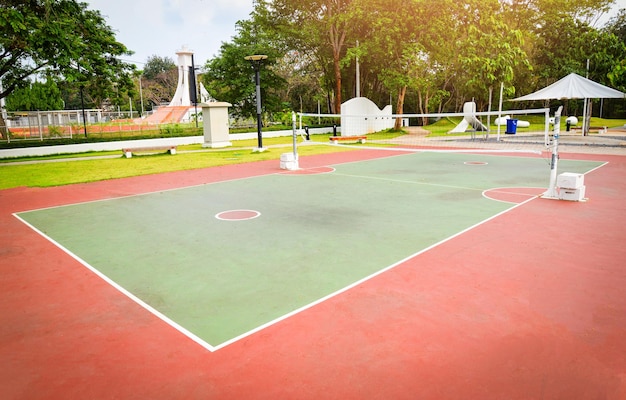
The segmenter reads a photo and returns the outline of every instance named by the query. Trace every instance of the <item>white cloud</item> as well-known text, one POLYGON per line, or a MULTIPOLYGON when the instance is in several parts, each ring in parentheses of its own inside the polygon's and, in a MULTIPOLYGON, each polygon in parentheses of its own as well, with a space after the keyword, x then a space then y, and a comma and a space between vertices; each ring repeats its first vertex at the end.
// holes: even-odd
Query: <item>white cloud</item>
POLYGON ((150 56, 155 55, 176 59, 175 52, 184 46, 194 51, 196 64, 201 65, 218 53, 221 43, 229 41, 235 34, 236 22, 242 19, 247 19, 253 7, 253 0, 97 0, 86 0, 89 4, 89 8, 99 10, 116 33, 117 40, 136 53, 127 59, 142 63, 150 56))

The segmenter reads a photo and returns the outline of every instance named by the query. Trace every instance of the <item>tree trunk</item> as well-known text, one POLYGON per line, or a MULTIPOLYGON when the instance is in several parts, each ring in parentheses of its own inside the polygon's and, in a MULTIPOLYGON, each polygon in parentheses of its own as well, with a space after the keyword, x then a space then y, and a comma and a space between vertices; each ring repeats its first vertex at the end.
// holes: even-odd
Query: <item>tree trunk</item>
POLYGON ((591 123, 592 107, 592 99, 586 99, 588 105, 586 110, 587 114, 583 116, 583 117, 585 121, 584 126, 585 128, 583 134, 585 136, 589 135, 590 123, 591 123))
MULTIPOLYGON (((396 114, 401 115, 403 114, 403 109, 407 87, 405 86, 401 88, 400 89, 398 95, 396 114)), ((394 129, 397 130, 401 130, 402 126, 402 118, 398 117, 395 122, 394 129)))
POLYGON ((0 112, 0 138, 4 140, 8 139, 8 133, 9 135, 7 124, 4 118, 4 116, 2 112, 0 112))
MULTIPOLYGON (((422 114, 427 114, 428 112, 428 105, 430 98, 429 92, 427 90, 424 96, 421 91, 418 91, 418 103, 419 113, 422 114)), ((425 126, 429 124, 429 118, 426 116, 422 117, 421 116, 422 122, 422 126, 425 126)))
POLYGON ((345 40, 346 32, 341 30, 338 26, 331 24, 329 31, 329 37, 332 48, 333 56, 333 66, 335 82, 335 113, 339 114, 341 110, 342 95, 341 94, 342 86, 341 67, 340 63, 341 57, 341 53, 345 40))
POLYGON ((335 113, 340 114, 341 112, 342 97, 341 95, 342 85, 342 81, 340 63, 340 58, 339 49, 333 49, 333 62, 334 66, 335 88, 335 113))
MULTIPOLYGON (((493 87, 491 84, 488 89, 489 98, 488 103, 488 112, 492 112, 491 111, 493 96, 493 87)), ((491 115, 487 115, 487 135, 489 134, 491 127, 491 115)))

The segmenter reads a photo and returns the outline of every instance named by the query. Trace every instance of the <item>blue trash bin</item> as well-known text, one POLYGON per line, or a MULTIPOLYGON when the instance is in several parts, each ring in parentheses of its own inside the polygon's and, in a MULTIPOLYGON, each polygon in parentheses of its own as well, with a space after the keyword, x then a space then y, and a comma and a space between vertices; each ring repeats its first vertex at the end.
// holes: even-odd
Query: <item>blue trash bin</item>
POLYGON ((517 125, 518 121, 517 119, 507 119, 507 123, 506 134, 516 134, 517 125))

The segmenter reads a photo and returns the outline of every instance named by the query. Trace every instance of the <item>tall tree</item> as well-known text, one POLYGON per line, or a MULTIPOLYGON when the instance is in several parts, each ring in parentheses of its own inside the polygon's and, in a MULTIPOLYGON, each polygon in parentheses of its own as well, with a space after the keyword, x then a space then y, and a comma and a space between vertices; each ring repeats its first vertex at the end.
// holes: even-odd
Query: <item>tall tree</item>
POLYGON ((604 29, 604 33, 612 34, 617 39, 614 45, 617 48, 621 47, 622 50, 618 53, 616 58, 612 65, 610 70, 607 75, 610 85, 623 91, 626 90, 626 8, 622 8, 616 16, 611 19, 604 29))
MULTIPOLYGON (((418 1, 386 0, 377 0, 369 2, 363 2, 362 8, 364 16, 362 20, 370 29, 359 29, 366 36, 360 38, 360 44, 359 49, 368 60, 376 65, 378 77, 389 91, 397 94, 395 114, 403 114, 406 95, 408 87, 412 85, 415 75, 414 71, 421 60, 423 53, 423 48, 420 44, 416 30, 412 29, 416 21, 420 19, 420 9, 416 6, 418 1)), ((395 128, 400 129, 402 119, 398 118, 395 123, 395 128)))
POLYGON ((340 113, 342 98, 342 62, 346 52, 346 47, 351 30, 355 29, 358 19, 359 10, 357 1, 351 0, 274 0, 272 4, 273 14, 273 20, 278 29, 281 29, 284 37, 289 37, 293 48, 313 53, 322 63, 329 50, 332 61, 332 78, 334 82, 334 113, 340 113))
POLYGON ((175 94, 178 80, 178 71, 176 65, 172 59, 168 57, 161 57, 155 55, 148 57, 143 71, 142 78, 142 88, 144 96, 152 105, 159 105, 165 102, 169 102, 175 94))
POLYGON ((530 68, 528 57, 523 48, 522 30, 510 30, 497 0, 481 1, 473 4, 465 3, 468 7, 466 11, 470 17, 470 22, 467 26, 467 35, 462 42, 459 54, 464 73, 467 94, 478 99, 485 100, 484 94, 488 92, 488 99, 492 99, 494 85, 502 83, 508 87, 513 82, 515 67, 522 64, 530 68))
POLYGON ((151 55, 147 60, 143 70, 143 76, 147 79, 151 80, 157 78, 161 74, 172 70, 176 70, 177 67, 174 61, 171 57, 161 57, 157 55, 151 55))
POLYGON ((246 56, 258 54, 268 55, 268 59, 263 62, 261 72, 261 95, 265 111, 270 113, 282 110, 282 99, 277 95, 285 84, 284 80, 275 72, 273 67, 279 59, 283 58, 284 53, 280 48, 280 42, 273 37, 271 32, 264 28, 269 25, 263 21, 265 16, 253 13, 252 19, 237 22, 237 33, 231 43, 222 43, 218 56, 207 62, 205 66, 205 72, 202 77, 203 83, 212 97, 221 101, 227 101, 233 105, 232 111, 236 116, 244 118, 256 116, 256 105, 254 75, 254 71, 250 63, 245 60, 246 56))
MULTIPOLYGON (((0 0, 0 78, 3 84, 3 90, 0 94, 0 98, 6 97, 18 88, 28 85, 28 77, 44 71, 47 75, 61 77, 69 82, 90 90, 94 98, 102 100, 112 93, 114 81, 123 86, 132 86, 129 72, 135 67, 120 60, 119 56, 132 54, 124 45, 116 41, 114 32, 106 23, 99 11, 88 10, 88 4, 70 0, 0 0)), ((4 121, 0 121, 0 126, 5 126, 4 121)))
POLYGON ((56 83, 52 79, 48 79, 44 82, 32 82, 29 86, 15 90, 7 99, 6 104, 7 111, 36 111, 58 110, 63 108, 63 101, 61 96, 61 92, 56 83))

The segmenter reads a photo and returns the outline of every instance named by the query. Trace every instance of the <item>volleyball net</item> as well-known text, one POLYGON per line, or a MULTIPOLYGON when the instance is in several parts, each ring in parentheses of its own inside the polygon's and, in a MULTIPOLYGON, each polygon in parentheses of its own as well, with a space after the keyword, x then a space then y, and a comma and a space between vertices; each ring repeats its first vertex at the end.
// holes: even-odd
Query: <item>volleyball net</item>
POLYGON ((366 140, 368 144, 377 144, 398 147, 423 147, 464 147, 506 151, 524 151, 541 152, 549 148, 552 142, 551 135, 551 124, 555 121, 550 116, 550 108, 479 112, 464 107, 463 112, 451 113, 395 114, 379 112, 359 114, 341 114, 297 113, 296 132, 305 140, 315 140, 315 135, 320 134, 331 135, 329 143, 338 144, 352 144, 366 140), (364 140, 349 140, 361 138, 364 140))

